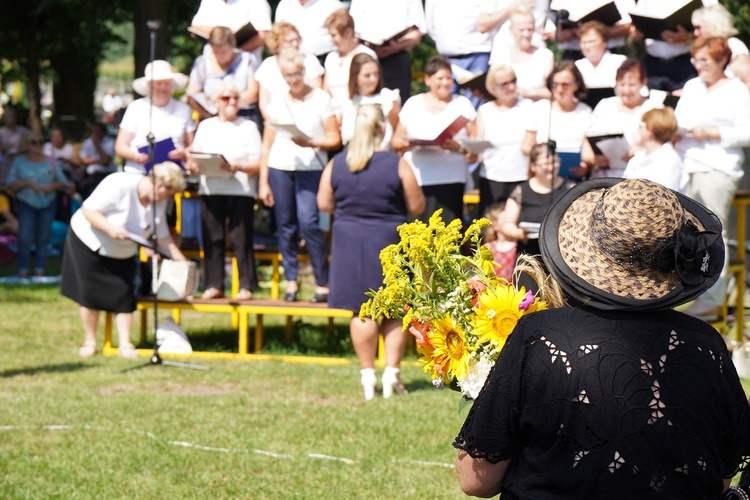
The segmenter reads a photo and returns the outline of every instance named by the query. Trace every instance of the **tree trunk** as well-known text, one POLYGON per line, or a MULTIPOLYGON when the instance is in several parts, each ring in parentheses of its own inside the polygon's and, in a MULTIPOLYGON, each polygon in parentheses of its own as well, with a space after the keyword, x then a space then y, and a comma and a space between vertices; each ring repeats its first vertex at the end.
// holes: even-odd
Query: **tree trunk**
POLYGON ((54 86, 54 95, 55 111, 51 122, 63 129, 71 139, 78 140, 82 139, 95 119, 93 98, 96 88, 98 60, 78 59, 72 50, 63 54, 59 57, 51 60, 51 64, 57 76, 54 86))
POLYGON ((137 78, 144 75, 145 67, 150 59, 150 32, 147 26, 147 22, 151 20, 158 20, 162 22, 162 28, 156 33, 155 48, 155 59, 166 59, 168 39, 164 25, 167 21, 167 0, 134 0, 133 5, 135 35, 134 42, 135 76, 137 78))
POLYGON ((26 39, 26 62, 27 94, 29 105, 29 125, 35 132, 42 132, 40 87, 39 85, 40 77, 39 43, 37 38, 38 28, 38 19, 36 11, 37 1, 33 0, 28 3, 28 31, 26 39))

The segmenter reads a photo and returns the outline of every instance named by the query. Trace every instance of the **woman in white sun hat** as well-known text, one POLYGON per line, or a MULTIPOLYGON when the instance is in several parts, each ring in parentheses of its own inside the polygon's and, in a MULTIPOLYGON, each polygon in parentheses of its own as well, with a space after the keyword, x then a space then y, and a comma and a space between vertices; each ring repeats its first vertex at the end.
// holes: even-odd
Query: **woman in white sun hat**
POLYGON ((147 65, 144 72, 145 76, 135 79, 132 85, 135 92, 146 97, 134 101, 128 106, 122 119, 115 145, 115 152, 125 160, 124 171, 132 173, 146 173, 146 165, 149 159, 147 151, 149 132, 153 133, 156 142, 171 138, 175 148, 168 153, 168 160, 181 162, 186 159, 185 154, 186 149, 191 143, 197 126, 192 118, 190 107, 171 97, 174 91, 184 89, 188 81, 187 75, 173 72, 169 62, 162 60, 156 60, 147 65), (150 105, 153 98, 153 109, 150 105))

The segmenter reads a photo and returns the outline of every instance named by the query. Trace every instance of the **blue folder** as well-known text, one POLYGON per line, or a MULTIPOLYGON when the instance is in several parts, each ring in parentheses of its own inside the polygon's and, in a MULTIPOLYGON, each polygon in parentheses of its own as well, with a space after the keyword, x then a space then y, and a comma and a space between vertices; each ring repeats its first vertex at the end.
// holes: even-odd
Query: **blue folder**
MULTIPOLYGON (((145 165, 146 173, 150 172, 154 165, 167 161, 171 161, 168 156, 168 153, 176 148, 172 137, 158 141, 154 145, 154 163, 149 162, 145 165)), ((149 147, 148 145, 140 148, 137 150, 142 153, 148 154, 149 147)), ((178 161, 174 161, 177 165, 184 169, 182 162, 178 161)))

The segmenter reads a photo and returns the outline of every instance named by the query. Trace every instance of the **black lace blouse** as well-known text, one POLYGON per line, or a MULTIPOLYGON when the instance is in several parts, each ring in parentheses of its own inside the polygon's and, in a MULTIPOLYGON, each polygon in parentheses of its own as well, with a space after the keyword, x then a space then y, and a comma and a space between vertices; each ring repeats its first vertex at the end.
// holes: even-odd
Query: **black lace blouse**
POLYGON ((503 498, 716 498, 723 489, 722 479, 748 467, 750 456, 750 408, 722 338, 706 323, 674 311, 633 313, 564 308, 535 313, 523 318, 508 341, 456 439, 453 446, 492 463, 511 459, 503 484, 503 498))

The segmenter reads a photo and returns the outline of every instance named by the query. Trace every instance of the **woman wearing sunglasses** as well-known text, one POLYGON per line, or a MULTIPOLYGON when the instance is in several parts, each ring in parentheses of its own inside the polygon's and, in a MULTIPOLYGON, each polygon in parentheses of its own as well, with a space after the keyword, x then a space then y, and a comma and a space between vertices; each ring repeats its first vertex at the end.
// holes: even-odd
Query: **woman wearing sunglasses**
POLYGON ((74 188, 60 168, 56 167, 49 157, 44 154, 43 147, 44 141, 38 132, 30 132, 21 140, 20 147, 21 154, 14 159, 6 182, 10 189, 15 192, 18 202, 18 212, 19 226, 17 259, 18 263, 19 277, 24 278, 28 277, 31 253, 31 244, 36 244, 34 276, 44 276, 50 232, 56 209, 56 192, 74 188))
MULTIPOLYGON (((220 82, 213 87, 212 101, 218 110, 218 116, 200 122, 191 151, 222 155, 219 173, 201 172, 199 192, 202 207, 201 211, 206 277, 206 289, 202 298, 220 298, 224 296, 224 269, 226 229, 228 223, 228 234, 238 266, 240 289, 235 298, 245 300, 252 298, 252 291, 257 285, 253 248, 253 211, 258 188, 258 176, 261 138, 255 122, 238 116, 240 104, 240 92, 233 82, 220 82)), ((186 167, 193 172, 200 172, 197 161, 190 159, 186 167)))

